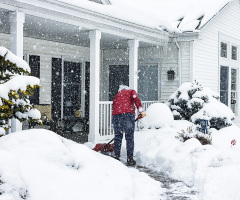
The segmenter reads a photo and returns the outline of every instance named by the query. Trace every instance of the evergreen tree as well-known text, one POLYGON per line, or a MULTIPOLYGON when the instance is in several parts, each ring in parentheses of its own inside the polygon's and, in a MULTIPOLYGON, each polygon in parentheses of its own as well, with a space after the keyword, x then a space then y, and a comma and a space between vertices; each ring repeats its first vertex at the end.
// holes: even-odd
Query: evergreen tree
POLYGON ((198 124, 200 119, 207 119, 210 123, 210 127, 213 128, 220 129, 227 126, 231 126, 231 120, 234 119, 234 115, 230 108, 219 102, 219 95, 211 90, 207 88, 202 87, 199 83, 195 81, 194 83, 187 82, 182 84, 170 97, 168 104, 174 116, 174 120, 187 120, 192 122, 198 124), (221 112, 221 114, 218 113, 221 112))
POLYGON ((22 59, 16 56, 4 47, 0 47, 0 134, 4 135, 3 131, 4 132, 10 128, 8 121, 13 118, 15 118, 22 122, 26 120, 30 122, 35 122, 41 125, 41 121, 40 119, 41 115, 39 111, 33 108, 29 100, 29 96, 33 95, 34 90, 39 87, 40 80, 38 78, 30 76, 30 69, 28 64, 22 59))

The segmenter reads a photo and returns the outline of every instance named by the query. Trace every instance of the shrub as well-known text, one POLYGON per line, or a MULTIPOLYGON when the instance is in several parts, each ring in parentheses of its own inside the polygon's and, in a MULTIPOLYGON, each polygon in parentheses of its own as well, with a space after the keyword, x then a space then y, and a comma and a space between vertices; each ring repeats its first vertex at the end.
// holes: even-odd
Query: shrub
POLYGON ((199 83, 195 81, 194 83, 187 82, 182 84, 170 97, 168 104, 174 116, 174 120, 187 120, 196 124, 198 123, 199 119, 207 119, 210 123, 210 127, 218 129, 232 125, 232 120, 234 119, 234 115, 230 108, 225 105, 219 101, 219 95, 215 92, 207 88, 203 87, 199 83))
POLYGON ((41 116, 40 112, 32 107, 29 100, 29 96, 31 96, 36 88, 40 87, 39 83, 40 81, 38 78, 30 76, 30 67, 23 59, 16 56, 4 47, 0 47, 0 135, 4 135, 4 131, 10 128, 8 124, 8 120, 14 118, 18 119, 22 122, 26 120, 30 122, 34 121, 35 122, 41 124, 40 118, 41 116))
POLYGON ((192 138, 195 138, 199 140, 202 145, 212 144, 212 138, 210 132, 209 134, 205 134, 201 132, 197 131, 196 127, 190 126, 192 127, 188 127, 187 130, 181 130, 180 134, 178 131, 178 136, 176 136, 176 138, 183 142, 184 142, 192 138))

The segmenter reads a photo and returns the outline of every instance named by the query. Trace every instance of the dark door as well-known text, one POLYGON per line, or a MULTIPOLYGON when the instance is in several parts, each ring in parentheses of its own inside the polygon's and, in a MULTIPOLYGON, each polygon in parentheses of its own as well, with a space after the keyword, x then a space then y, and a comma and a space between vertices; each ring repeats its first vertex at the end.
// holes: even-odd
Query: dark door
POLYGON ((84 92, 85 96, 85 117, 88 121, 89 119, 89 108, 90 92, 90 62, 86 62, 85 65, 85 94, 84 92))
POLYGON ((52 117, 54 120, 61 119, 61 101, 62 95, 61 97, 62 77, 62 59, 58 58, 52 58, 52 81, 51 85, 52 85, 51 95, 52 113, 52 117))
POLYGON ((127 65, 110 65, 109 68, 109 101, 112 101, 115 95, 118 93, 119 85, 125 85, 129 86, 129 66, 127 65))
MULTIPOLYGON (((31 71, 31 76, 36 76, 34 77, 40 78, 40 56, 33 55, 29 55, 29 64, 31 71)), ((30 102, 35 105, 39 104, 39 88, 36 88, 33 95, 29 97, 30 102)))
POLYGON ((138 82, 138 94, 139 98, 143 101, 154 101, 158 100, 158 65, 148 65, 144 66, 139 66, 139 70, 138 77, 139 77, 138 82))
POLYGON ((229 86, 229 68, 224 66, 221 66, 220 73, 220 101, 226 105, 228 106, 228 98, 229 88, 228 90, 229 86))

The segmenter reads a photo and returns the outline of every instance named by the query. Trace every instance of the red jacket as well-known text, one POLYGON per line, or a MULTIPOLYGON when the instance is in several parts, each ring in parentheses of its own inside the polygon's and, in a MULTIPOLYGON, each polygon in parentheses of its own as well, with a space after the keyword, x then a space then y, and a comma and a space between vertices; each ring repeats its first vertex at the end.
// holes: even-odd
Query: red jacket
POLYGON ((138 96, 136 91, 131 89, 124 89, 117 93, 113 100, 112 116, 125 113, 131 113, 135 114, 135 105, 140 113, 144 111, 143 110, 141 102, 138 96))

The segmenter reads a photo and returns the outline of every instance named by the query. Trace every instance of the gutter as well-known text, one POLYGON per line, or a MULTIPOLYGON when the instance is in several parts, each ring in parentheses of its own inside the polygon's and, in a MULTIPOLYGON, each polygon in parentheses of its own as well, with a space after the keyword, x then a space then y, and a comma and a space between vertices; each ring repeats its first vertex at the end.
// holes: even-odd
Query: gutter
POLYGON ((181 49, 177 41, 177 38, 174 38, 175 43, 178 49, 178 71, 179 81, 178 79, 179 83, 179 87, 181 85, 182 81, 182 77, 181 72, 182 68, 181 59, 181 49))
POLYGON ((12 11, 18 11, 23 12, 27 15, 44 18, 63 23, 70 24, 76 26, 82 27, 88 30, 96 29, 106 33, 118 36, 124 38, 134 39, 138 39, 142 41, 147 43, 159 45, 163 45, 169 41, 169 33, 165 31, 156 29, 138 24, 111 17, 107 15, 99 13, 79 7, 74 6, 67 3, 63 3, 56 0, 10 0, 0 0, 0 7, 7 10, 12 11))

